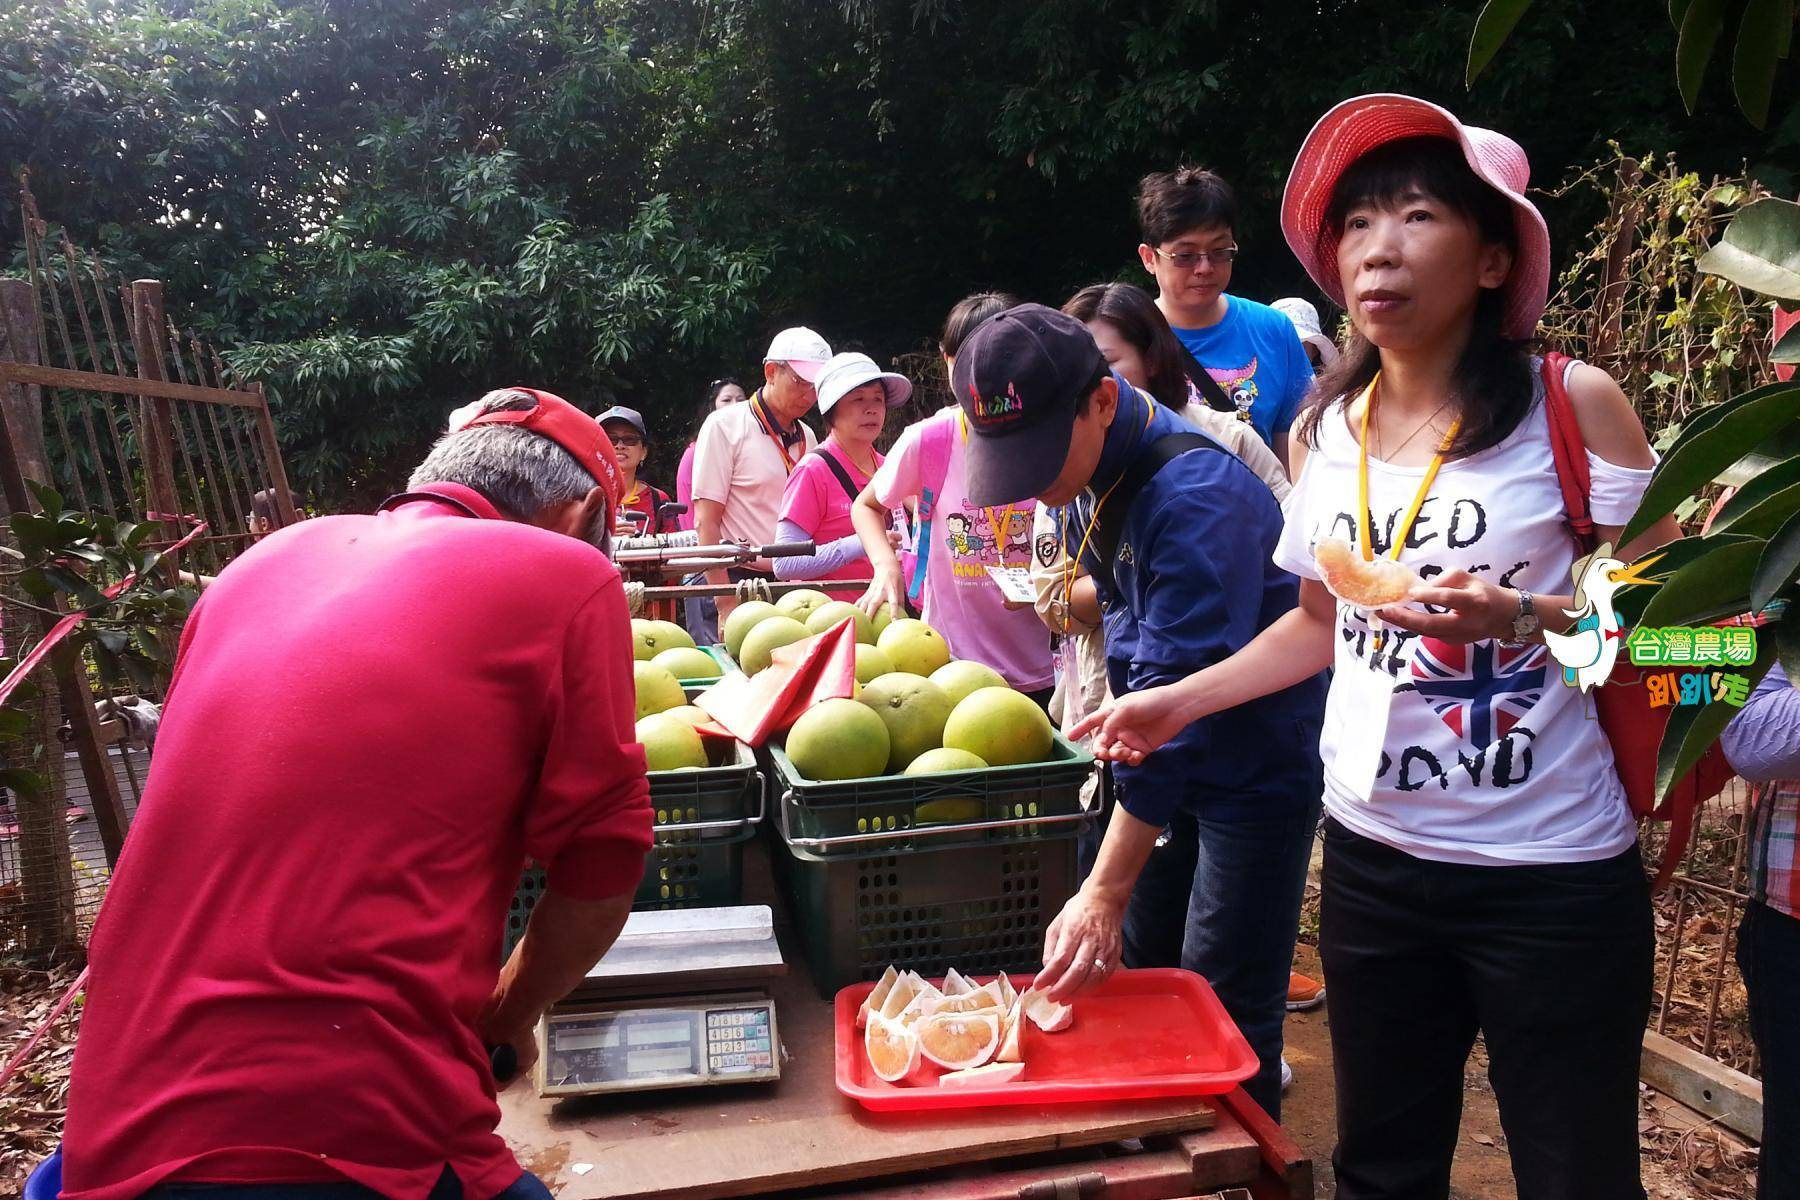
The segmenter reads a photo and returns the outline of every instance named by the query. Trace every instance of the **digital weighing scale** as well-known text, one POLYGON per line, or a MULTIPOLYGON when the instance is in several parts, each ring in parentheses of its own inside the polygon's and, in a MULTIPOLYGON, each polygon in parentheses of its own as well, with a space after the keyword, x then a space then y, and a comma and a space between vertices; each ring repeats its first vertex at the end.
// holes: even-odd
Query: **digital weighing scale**
POLYGON ((632 913, 613 947, 570 997, 556 1006, 539 1022, 536 1082, 540 1096, 561 1097, 778 1080, 781 1072, 782 1049, 773 1001, 757 983, 785 973, 768 905, 632 913))

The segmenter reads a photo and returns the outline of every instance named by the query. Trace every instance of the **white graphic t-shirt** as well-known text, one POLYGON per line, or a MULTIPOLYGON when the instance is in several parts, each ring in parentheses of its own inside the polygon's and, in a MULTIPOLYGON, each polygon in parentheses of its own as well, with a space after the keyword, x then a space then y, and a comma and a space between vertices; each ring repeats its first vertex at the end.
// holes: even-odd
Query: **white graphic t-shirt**
MULTIPOLYGON (((1623 853, 1637 835, 1605 736, 1581 693, 1566 685, 1544 645, 1528 643, 1514 650, 1494 641, 1455 645, 1388 626, 1378 652, 1365 614, 1338 602, 1339 667, 1330 690, 1321 742, 1327 812, 1356 833, 1425 859, 1483 865, 1592 861, 1623 853), (1367 723, 1351 710, 1360 665, 1384 673, 1395 685, 1368 798, 1331 769, 1357 757, 1355 749, 1340 759, 1341 742, 1367 723)), ((1505 441, 1469 458, 1444 462, 1399 557, 1425 579, 1459 568, 1493 583, 1541 594, 1570 594, 1578 549, 1567 529, 1540 386, 1529 414, 1505 441)), ((1318 580, 1311 547, 1326 536, 1358 544, 1358 443, 1342 407, 1334 406, 1321 420, 1318 439, 1284 508, 1286 522, 1274 561, 1298 576, 1318 580)), ((1393 467, 1371 457, 1369 464, 1371 536, 1376 556, 1384 555, 1424 475, 1424 467, 1393 467)), ((1608 464, 1590 452, 1592 515, 1597 524, 1621 525, 1631 516, 1652 472, 1608 464)))

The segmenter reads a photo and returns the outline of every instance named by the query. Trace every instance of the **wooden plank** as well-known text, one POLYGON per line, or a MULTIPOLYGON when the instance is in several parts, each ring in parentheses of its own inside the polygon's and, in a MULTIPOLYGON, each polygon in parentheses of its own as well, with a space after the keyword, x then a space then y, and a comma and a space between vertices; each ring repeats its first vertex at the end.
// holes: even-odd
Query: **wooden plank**
POLYGON ((136 395, 157 399, 172 399, 224 404, 257 409, 263 404, 257 393, 205 387, 145 377, 117 375, 16 363, 0 363, 0 383, 14 383, 113 394, 136 395))
POLYGON ((1256 1142, 1274 1187, 1267 1189, 1287 1200, 1314 1200, 1315 1185, 1310 1158, 1282 1127, 1239 1087, 1220 1098, 1222 1107, 1241 1123, 1256 1142))
POLYGON ((555 1105, 516 1085, 501 1096, 501 1132, 526 1168, 542 1176, 562 1200, 615 1197, 625 1200, 695 1200, 785 1192, 802 1187, 847 1183, 964 1163, 1096 1145, 1128 1138, 1212 1128, 1218 1119, 1212 1107, 1192 1099, 1080 1105, 951 1110, 941 1113, 872 1113, 835 1091, 831 1005, 818 998, 807 972, 799 968, 773 984, 786 1054, 782 1080, 774 1084, 587 1098, 555 1105))
POLYGON ((1640 1072, 1643 1081, 1739 1134, 1760 1142, 1763 1123, 1763 1084, 1659 1033, 1645 1032, 1640 1072))

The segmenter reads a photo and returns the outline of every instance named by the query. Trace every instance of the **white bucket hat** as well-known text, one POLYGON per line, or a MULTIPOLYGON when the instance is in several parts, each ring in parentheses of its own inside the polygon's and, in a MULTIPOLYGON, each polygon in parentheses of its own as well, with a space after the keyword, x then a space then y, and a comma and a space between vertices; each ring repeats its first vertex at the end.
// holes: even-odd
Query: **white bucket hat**
POLYGON ((1322 365, 1330 365, 1339 355, 1336 345, 1322 333, 1321 320, 1314 305, 1302 298, 1290 297, 1275 301, 1270 307, 1286 316, 1294 326, 1302 342, 1318 348, 1322 365))
POLYGON ((825 415, 845 395, 866 384, 879 382, 884 389, 887 406, 891 409, 905 403, 912 395, 913 385, 903 374, 884 372, 866 354, 847 352, 835 355, 825 362, 816 379, 816 387, 820 412, 825 415))

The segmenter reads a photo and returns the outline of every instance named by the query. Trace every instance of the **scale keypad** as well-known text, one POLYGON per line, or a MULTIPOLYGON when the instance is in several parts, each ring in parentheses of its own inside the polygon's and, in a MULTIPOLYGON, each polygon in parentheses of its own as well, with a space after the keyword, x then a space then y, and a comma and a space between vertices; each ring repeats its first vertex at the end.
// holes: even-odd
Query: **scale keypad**
POLYGON ((774 1053, 768 1008, 759 1007, 710 1011, 706 1017, 707 1062, 710 1072, 717 1074, 766 1070, 774 1065, 774 1053))

